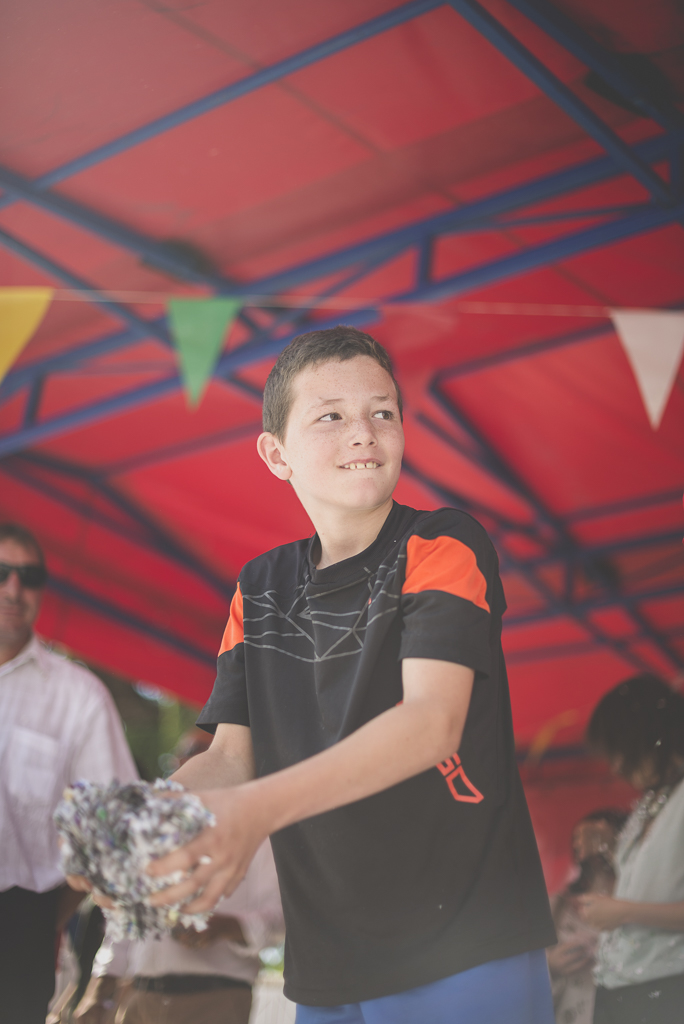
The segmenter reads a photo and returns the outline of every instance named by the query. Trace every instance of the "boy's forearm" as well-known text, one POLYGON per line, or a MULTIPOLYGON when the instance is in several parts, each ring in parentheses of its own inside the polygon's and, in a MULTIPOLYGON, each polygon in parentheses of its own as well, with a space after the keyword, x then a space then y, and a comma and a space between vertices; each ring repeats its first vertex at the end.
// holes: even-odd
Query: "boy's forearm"
POLYGON ((180 783, 187 789, 197 791, 231 787, 245 783, 254 778, 254 769, 248 758, 232 755, 210 748, 208 750, 191 758, 170 777, 180 783))
MULTIPOLYGON (((153 863, 146 869, 152 876, 164 876, 178 870, 188 873, 183 881, 151 896, 151 905, 184 903, 190 913, 211 909, 222 895, 232 892, 243 877, 259 845, 270 834, 299 821, 368 797, 432 767, 457 752, 468 711, 474 675, 473 669, 448 662, 420 659, 404 659, 402 667, 404 702, 379 715, 342 740, 322 752, 282 770, 241 785, 228 784, 229 789, 214 776, 207 780, 211 791, 199 792, 207 807, 216 815, 216 827, 205 829, 195 840, 153 863)), ((224 756, 239 749, 251 751, 251 735, 244 727, 220 726, 214 743, 224 756)), ((187 774, 181 780, 187 785, 187 774)))
POLYGON ((269 834, 296 822, 377 793, 432 767, 453 754, 459 745, 465 714, 458 729, 446 728, 439 710, 425 702, 398 706, 385 712, 330 748, 293 766, 249 783, 247 787, 255 813, 262 821, 269 834))

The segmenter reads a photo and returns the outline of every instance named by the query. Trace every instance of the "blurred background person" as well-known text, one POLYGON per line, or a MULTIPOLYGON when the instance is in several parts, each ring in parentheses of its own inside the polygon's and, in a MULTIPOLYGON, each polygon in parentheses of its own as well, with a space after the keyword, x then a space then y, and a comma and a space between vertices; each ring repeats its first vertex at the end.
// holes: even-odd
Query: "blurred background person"
POLYGON ((622 832, 615 851, 616 885, 612 896, 591 892, 577 897, 581 919, 601 931, 596 972, 597 985, 594 1024, 680 1024, 684 1018, 684 784, 684 699, 656 675, 642 674, 624 681, 603 697, 592 715, 587 732, 589 744, 607 758, 612 769, 643 794, 622 832))
POLYGON ((116 776, 122 783, 138 778, 116 708, 105 686, 89 670, 49 650, 33 632, 47 576, 43 553, 35 536, 17 524, 1 524, 0 529, 0 850, 0 1021, 4 1024, 45 1024, 48 1003, 54 990, 56 949, 59 935, 83 897, 64 885, 52 815, 66 785, 79 778, 106 783, 116 776))
POLYGON ((592 892, 611 894, 614 884, 613 853, 618 835, 628 817, 626 813, 616 809, 601 809, 592 812, 580 820, 573 829, 572 842, 573 859, 579 870, 577 877, 563 890, 551 898, 551 907, 559 943, 547 950, 556 1019, 557 1024, 591 1024, 593 1017, 595 990, 593 971, 599 932, 579 918, 575 898, 580 894, 592 892))
MULTIPOLYGON (((73 1017, 77 1024, 123 1024, 248 1024, 252 1002, 252 988, 260 968, 259 951, 265 947, 283 942, 284 925, 277 878, 270 844, 267 840, 258 850, 243 880, 232 895, 218 903, 205 931, 178 926, 168 935, 115 944, 105 942, 96 957, 90 984, 73 1017)), ((208 748, 212 737, 200 730, 194 730, 178 744, 180 763, 208 748)))

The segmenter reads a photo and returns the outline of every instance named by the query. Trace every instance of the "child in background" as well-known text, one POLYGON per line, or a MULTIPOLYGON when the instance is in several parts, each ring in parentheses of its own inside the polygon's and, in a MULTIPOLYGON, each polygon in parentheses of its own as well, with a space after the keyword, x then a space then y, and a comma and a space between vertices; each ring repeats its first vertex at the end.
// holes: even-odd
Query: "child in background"
POLYGON ((578 914, 577 898, 580 894, 593 893, 611 894, 615 883, 613 855, 618 836, 627 819, 627 813, 613 808, 595 810, 576 823, 573 830, 572 845, 573 858, 579 869, 579 874, 566 888, 552 897, 551 905, 559 943, 547 950, 556 1018, 556 1024, 592 1024, 596 988, 593 975, 599 932, 581 920, 578 914))

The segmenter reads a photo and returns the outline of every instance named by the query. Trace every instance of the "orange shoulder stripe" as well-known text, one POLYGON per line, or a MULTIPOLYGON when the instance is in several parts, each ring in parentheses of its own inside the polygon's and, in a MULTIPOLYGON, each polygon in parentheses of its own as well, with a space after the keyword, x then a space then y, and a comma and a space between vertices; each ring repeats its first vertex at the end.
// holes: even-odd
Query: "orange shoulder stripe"
POLYGON ((243 600, 239 582, 236 591, 231 603, 229 619, 224 633, 219 655, 231 650, 238 644, 244 641, 243 616, 243 600))
POLYGON ((429 590, 440 590, 462 598, 489 612, 490 608, 486 599, 486 580, 478 566, 474 552, 464 543, 447 535, 428 540, 414 534, 408 541, 406 576, 401 593, 417 593, 429 590))

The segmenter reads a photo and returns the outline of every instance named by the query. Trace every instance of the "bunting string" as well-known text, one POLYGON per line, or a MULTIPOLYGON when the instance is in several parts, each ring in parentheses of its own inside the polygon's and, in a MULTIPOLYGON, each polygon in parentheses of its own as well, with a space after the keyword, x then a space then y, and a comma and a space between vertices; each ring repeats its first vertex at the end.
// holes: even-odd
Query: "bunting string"
MULTIPOLYGON (((425 309, 434 305, 428 302, 378 301, 372 298, 328 297, 301 295, 246 294, 241 296, 225 297, 238 302, 243 307, 349 310, 378 309, 425 309)), ((611 318, 612 311, 610 307, 598 305, 465 301, 460 301, 450 306, 454 311, 472 314, 611 318)), ((54 301, 92 302, 94 298, 105 298, 113 302, 135 305, 166 305, 172 300, 207 301, 215 297, 162 292, 119 290, 98 290, 54 289, 52 296, 54 301)), ((647 312, 652 314, 662 311, 633 307, 633 312, 647 312)), ((620 307, 628 312, 629 307, 620 307)))
MULTIPOLYGON (((382 301, 348 296, 273 295, 249 294, 238 296, 195 295, 146 291, 0 287, 0 381, 34 334, 52 301, 91 302, 95 299, 136 306, 147 305, 162 306, 165 310, 187 401, 190 408, 196 408, 200 403, 224 348, 233 323, 244 307, 314 310, 372 310, 390 314, 397 311, 412 312, 428 317, 435 314, 435 305, 425 302, 382 301)), ((651 428, 658 430, 684 355, 684 311, 678 310, 609 307, 599 305, 461 300, 439 312, 445 323, 458 314, 606 319, 611 320, 635 379, 651 428)))

